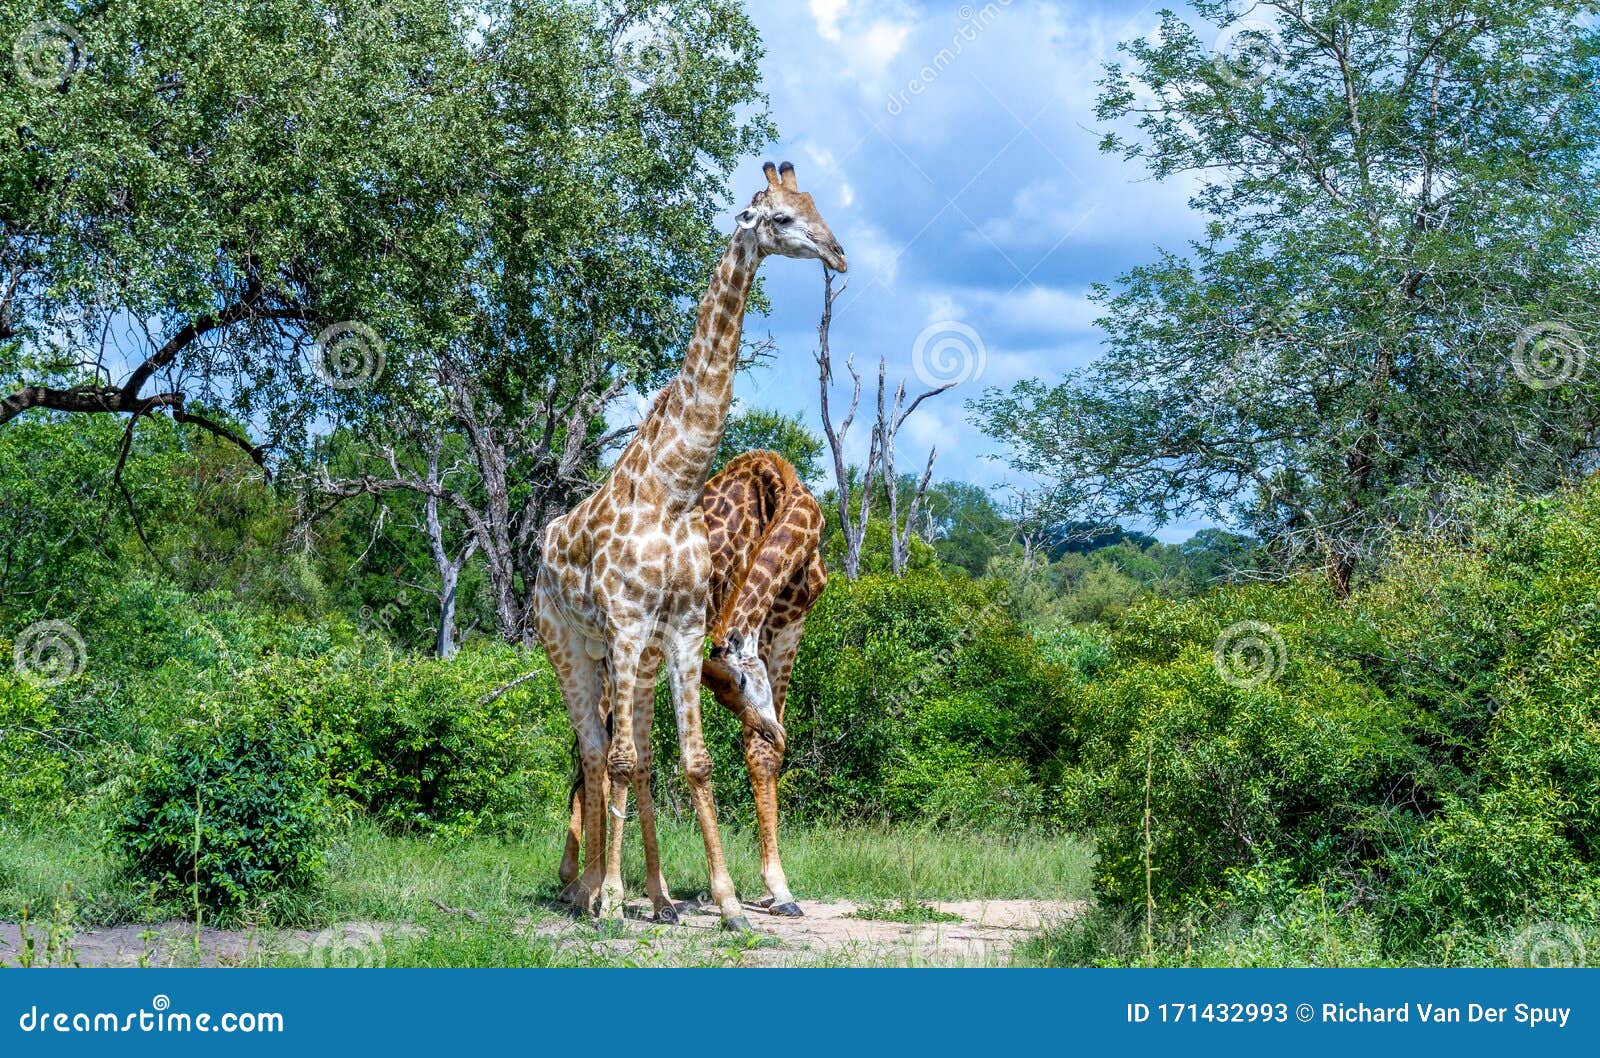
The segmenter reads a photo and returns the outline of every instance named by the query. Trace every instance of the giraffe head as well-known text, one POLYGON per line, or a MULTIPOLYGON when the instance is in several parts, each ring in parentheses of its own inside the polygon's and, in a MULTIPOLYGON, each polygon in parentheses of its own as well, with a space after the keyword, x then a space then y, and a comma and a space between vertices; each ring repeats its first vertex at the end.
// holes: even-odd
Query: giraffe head
POLYGON ((817 210, 811 195, 798 189, 794 168, 788 161, 777 167, 769 162, 763 168, 769 185, 753 197, 749 206, 738 215, 739 227, 753 232, 762 255, 778 255, 802 259, 818 259, 836 272, 846 272, 847 264, 844 252, 828 225, 817 210))
POLYGON ((713 646, 710 663, 718 666, 737 686, 743 706, 742 719, 772 744, 781 756, 786 747, 786 732, 776 713, 773 691, 765 662, 759 654, 757 638, 733 632, 725 642, 713 646))

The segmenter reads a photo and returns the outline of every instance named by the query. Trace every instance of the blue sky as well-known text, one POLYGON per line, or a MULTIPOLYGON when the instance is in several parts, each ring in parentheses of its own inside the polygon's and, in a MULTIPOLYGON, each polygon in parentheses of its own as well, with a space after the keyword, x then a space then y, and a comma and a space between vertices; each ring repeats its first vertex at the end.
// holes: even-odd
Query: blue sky
MULTIPOLYGON (((924 374, 967 380, 919 409, 902 434, 898 464, 919 469, 931 444, 940 450, 934 476, 1001 486, 1014 480, 1003 463, 983 458, 996 448, 968 423, 963 401, 990 386, 1006 387, 1024 377, 1052 379, 1095 358, 1101 346, 1088 289, 1153 256, 1157 246, 1180 248, 1201 229, 1188 205, 1189 185, 1150 181, 1139 168, 1100 153, 1093 109, 1101 63, 1114 56, 1117 42, 1154 31, 1160 5, 1130 2, 915 4, 889 0, 749 0, 765 43, 764 78, 781 139, 770 152, 774 160, 789 159, 845 247, 851 266, 831 334, 837 355, 852 351, 870 382, 880 355, 887 358, 890 385, 902 375, 915 387, 917 337, 924 334, 924 374)), ((815 263, 774 259, 762 271, 773 311, 747 320, 747 335, 773 334, 780 350, 776 364, 739 380, 739 401, 797 413, 819 427, 816 369, 812 356, 823 283, 815 263)), ((759 159, 750 159, 734 177, 741 199, 763 185, 759 159)), ((850 451, 855 462, 864 460, 867 431, 858 424, 850 451)), ((1185 539, 1197 525, 1173 525, 1160 532, 1168 540, 1185 539)))

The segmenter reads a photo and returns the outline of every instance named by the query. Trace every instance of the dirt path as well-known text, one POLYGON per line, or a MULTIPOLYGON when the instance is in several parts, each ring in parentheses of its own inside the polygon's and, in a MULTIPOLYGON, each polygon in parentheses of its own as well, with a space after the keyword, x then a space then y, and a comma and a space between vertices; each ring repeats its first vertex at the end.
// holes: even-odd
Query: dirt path
MULTIPOLYGON (((620 928, 601 932, 593 923, 552 916, 525 921, 522 928, 562 946, 576 948, 597 962, 672 965, 692 954, 701 962, 708 952, 725 953, 728 960, 755 966, 830 965, 1005 965, 1013 946, 1037 930, 1080 913, 1083 902, 1035 900, 974 900, 931 903, 940 914, 959 916, 959 921, 908 923, 849 917, 860 908, 852 902, 803 902, 805 918, 778 918, 751 906, 750 920, 759 940, 752 945, 720 930, 715 909, 691 907, 682 912, 682 925, 664 928, 644 919, 649 907, 641 902, 630 905, 628 919, 620 928)), ((198 952, 188 923, 172 922, 155 926, 137 925, 78 931, 71 937, 72 962, 82 966, 255 966, 270 955, 317 953, 316 962, 347 966, 382 965, 382 938, 419 930, 416 925, 351 921, 325 930, 201 930, 198 952)), ((0 967, 21 963, 24 943, 16 923, 0 923, 0 967)), ((33 928, 35 963, 45 963, 45 935, 33 928)))

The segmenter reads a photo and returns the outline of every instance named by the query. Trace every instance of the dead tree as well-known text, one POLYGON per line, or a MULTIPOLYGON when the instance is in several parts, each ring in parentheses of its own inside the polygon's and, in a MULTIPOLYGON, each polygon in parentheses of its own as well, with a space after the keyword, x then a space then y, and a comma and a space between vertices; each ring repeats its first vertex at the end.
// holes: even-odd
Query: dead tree
POLYGON ((920 394, 907 405, 904 379, 898 383, 891 407, 886 404, 886 361, 880 357, 877 392, 877 420, 874 430, 874 442, 882 472, 881 477, 886 496, 892 568, 896 575, 902 575, 910 562, 910 543, 919 509, 925 500, 937 451, 936 447, 930 449, 922 475, 911 495, 902 522, 899 510, 900 483, 895 470, 895 452, 898 432, 909 417, 924 400, 942 393, 956 385, 953 381, 920 394))
POLYGON ((875 428, 870 441, 868 461, 861 475, 858 509, 852 519, 850 481, 844 446, 858 407, 861 389, 861 379, 853 364, 853 355, 847 357, 845 366, 852 379, 852 393, 848 410, 837 427, 833 421, 830 400, 830 391, 834 378, 830 334, 834 301, 847 284, 842 284, 836 292, 833 286, 834 272, 824 267, 824 304, 818 328, 819 342, 815 358, 819 367, 820 411, 825 437, 831 450, 836 488, 837 511, 845 548, 843 571, 848 580, 859 578, 862 547, 870 518, 870 499, 872 479, 880 456, 880 434, 875 428))
MULTIPOLYGON (((447 660, 454 656, 458 647, 456 631, 457 596, 461 571, 480 547, 480 539, 474 534, 468 534, 466 543, 453 557, 445 544, 444 529, 439 510, 440 491, 428 491, 425 498, 425 531, 439 580, 436 652, 439 658, 447 660)), ((439 439, 429 448, 426 482, 438 489, 443 483, 440 461, 444 441, 442 430, 439 439)))

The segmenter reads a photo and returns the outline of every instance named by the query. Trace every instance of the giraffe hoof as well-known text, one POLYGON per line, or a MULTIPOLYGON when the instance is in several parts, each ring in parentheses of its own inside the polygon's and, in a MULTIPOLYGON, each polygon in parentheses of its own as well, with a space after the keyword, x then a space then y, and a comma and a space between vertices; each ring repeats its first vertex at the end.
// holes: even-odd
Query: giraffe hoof
POLYGON ((679 925, 681 920, 675 906, 669 903, 659 908, 655 913, 655 921, 662 924, 673 925, 679 925))
POLYGON ((733 932, 752 932, 752 927, 748 919, 742 915, 721 920, 721 928, 726 931, 733 932))
POLYGON ((769 913, 775 916, 795 918, 804 917, 804 913, 796 902, 792 901, 780 904, 773 904, 769 909, 769 913))

